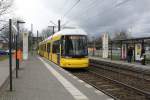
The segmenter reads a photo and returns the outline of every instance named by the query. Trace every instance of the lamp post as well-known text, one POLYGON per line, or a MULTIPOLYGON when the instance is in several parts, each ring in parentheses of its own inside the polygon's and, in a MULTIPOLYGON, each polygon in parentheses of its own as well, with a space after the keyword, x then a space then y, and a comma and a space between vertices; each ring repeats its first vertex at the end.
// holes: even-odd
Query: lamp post
POLYGON ((12 46, 12 42, 11 44, 12 40, 12 26, 11 28, 12 24, 12 20, 10 18, 9 20, 9 74, 10 78, 9 76, 10 82, 10 91, 12 91, 12 51, 11 53, 12 46))
MULTIPOLYGON (((14 90, 12 88, 12 29, 13 29, 18 32, 16 28, 12 23, 12 19, 9 19, 9 27, 8 25, 9 29, 9 79, 10 83, 9 81, 10 85, 9 83, 10 87, 10 91, 14 90)), ((0 31, 4 29, 5 27, 0 30, 0 31)), ((17 42, 17 40, 15 41, 17 42)), ((6 22, 7 22, 7 21, 6 20, 6 22)), ((17 34, 16 35, 17 37, 17 34)), ((17 44, 18 43, 16 43, 16 44, 17 44)), ((16 46, 17 48, 17 45, 16 46)), ((16 55, 17 55, 17 54, 16 53, 16 55)), ((16 70, 17 70, 17 69, 16 68, 16 70)))
POLYGON ((37 29, 37 53, 38 55, 39 47, 39 31, 37 29))
POLYGON ((62 30, 61 29, 61 22, 62 21, 58 20, 58 31, 62 30))
MULTIPOLYGON (((17 55, 18 47, 19 34, 19 24, 22 24, 26 22, 21 21, 17 21, 17 28, 16 41, 15 40, 16 44, 16 78, 18 78, 18 74, 19 64, 19 60, 17 55)), ((20 48, 20 44, 19 42, 19 46, 20 48)))
POLYGON ((93 35, 93 56, 95 56, 95 37, 93 35))

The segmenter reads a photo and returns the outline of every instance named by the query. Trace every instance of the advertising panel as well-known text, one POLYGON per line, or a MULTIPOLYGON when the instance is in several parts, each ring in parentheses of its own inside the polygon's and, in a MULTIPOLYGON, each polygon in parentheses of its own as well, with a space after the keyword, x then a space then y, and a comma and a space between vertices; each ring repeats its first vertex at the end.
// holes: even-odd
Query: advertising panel
POLYGON ((127 56, 127 45, 126 44, 122 44, 122 59, 125 60, 127 56))
POLYGON ((135 44, 135 60, 138 60, 139 62, 141 54, 142 46, 139 42, 138 44, 135 44))

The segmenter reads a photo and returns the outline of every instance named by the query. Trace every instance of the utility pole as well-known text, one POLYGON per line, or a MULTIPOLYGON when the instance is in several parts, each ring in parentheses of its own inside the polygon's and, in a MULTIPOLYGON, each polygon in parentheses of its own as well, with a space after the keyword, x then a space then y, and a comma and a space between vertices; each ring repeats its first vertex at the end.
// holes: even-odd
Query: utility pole
POLYGON ((18 54, 17 56, 18 48, 18 36, 17 36, 19 33, 19 26, 17 21, 17 30, 16 39, 15 37, 16 41, 15 39, 16 46, 15 50, 16 48, 15 52, 16 50, 16 56, 15 54, 16 58, 16 78, 18 78, 18 56, 17 58, 18 54))
POLYGON ((13 39, 13 45, 15 51, 16 45, 15 46, 16 41, 16 34, 14 34, 13 39))
POLYGON ((61 29, 61 24, 60 26, 61 22, 62 21, 58 20, 58 31, 62 30, 61 29))
POLYGON ((39 33, 37 29, 37 44, 38 42, 38 36, 39 38, 38 33, 39 33))
POLYGON ((93 56, 95 56, 95 37, 93 37, 93 56))
POLYGON ((32 55, 32 45, 33 47, 32 42, 32 36, 33 28, 33 24, 31 24, 31 28, 30 37, 30 41, 29 39, 30 43, 30 51, 32 55))
POLYGON ((53 35, 55 32, 55 26, 52 26, 53 30, 53 35))
POLYGON ((39 43, 38 36, 39 38, 38 33, 38 29, 37 32, 37 51, 38 49, 38 41, 39 43))
POLYGON ((12 40, 12 21, 13 20, 9 19, 9 74, 10 78, 9 76, 10 82, 10 91, 12 91, 12 50, 11 52, 12 46, 12 42, 11 44, 12 40))

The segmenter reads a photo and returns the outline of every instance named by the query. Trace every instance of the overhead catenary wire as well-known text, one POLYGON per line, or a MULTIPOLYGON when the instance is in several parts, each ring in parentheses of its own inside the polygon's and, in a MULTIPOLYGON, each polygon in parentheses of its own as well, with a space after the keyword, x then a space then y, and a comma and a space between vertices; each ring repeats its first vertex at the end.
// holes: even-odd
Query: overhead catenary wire
MULTIPOLYGON (((69 2, 69 0, 65 0, 64 3, 63 3, 61 8, 59 9, 63 12, 64 9, 65 11, 66 6, 69 2)), ((61 15, 61 17, 62 17, 62 16, 61 15)))
POLYGON ((50 23, 51 23, 56 26, 58 25, 56 24, 52 21, 50 19, 50 23))
POLYGON ((132 1, 130 0, 125 0, 121 2, 119 2, 119 3, 115 5, 115 7, 119 7, 119 6, 124 4, 128 2, 128 1, 132 1))
MULTIPOLYGON (((118 3, 108 9, 104 10, 102 10, 104 11, 93 16, 92 17, 93 18, 94 17, 99 16, 105 13, 105 14, 108 13, 109 13, 116 8, 121 6, 122 5, 123 5, 129 2, 130 1, 132 0, 125 0, 123 1, 118 3)), ((86 19, 84 19, 82 20, 89 21, 90 18, 91 18, 91 17, 89 17, 86 19)), ((90 22, 91 21, 93 20, 90 20, 90 22)))
MULTIPOLYGON (((96 4, 97 4, 97 0, 93 1, 91 3, 83 8, 86 8, 86 10, 81 12, 81 13, 76 15, 76 16, 74 17, 76 19, 77 17, 79 17, 79 15, 82 15, 83 16, 84 13, 88 12, 88 10, 96 7, 96 4)), ((70 22, 72 22, 69 20, 64 23, 63 26, 64 26, 70 22)), ((103 0, 104 1, 104 0, 103 0)), ((102 3, 101 3, 102 4, 102 3)), ((80 16, 81 17, 81 16, 80 16)))
MULTIPOLYGON (((110 11, 113 10, 114 8, 120 7, 122 5, 132 0, 124 0, 114 5, 113 7, 111 7, 110 9, 107 9, 108 11, 105 10, 102 13, 99 13, 94 16, 92 16, 92 19, 93 17, 103 14, 103 13, 109 13, 110 11), (110 9, 112 9, 110 10, 110 9)), ((85 20, 86 22, 89 23, 87 22, 91 17, 88 17, 88 18, 82 19, 85 20)), ((71 21, 67 21, 64 24, 64 26, 71 22, 71 21)), ((86 11, 88 11, 88 9, 91 9, 91 7, 89 7, 88 9, 86 9, 85 13, 86 13, 86 11)), ((82 12, 82 16, 85 16, 85 14, 83 14, 83 12, 82 12)), ((95 3, 98 4, 98 3, 95 3)), ((96 6, 95 6, 96 7, 96 6)), ((77 16, 78 17, 78 16, 77 16)), ((81 17, 81 16, 80 16, 81 17)), ((76 17, 75 17, 76 18, 76 17)), ((90 20, 91 21, 91 20, 90 20)))
POLYGON ((71 12, 73 8, 75 8, 80 1, 81 0, 79 0, 76 2, 75 3, 66 13, 62 16, 61 20, 71 12))

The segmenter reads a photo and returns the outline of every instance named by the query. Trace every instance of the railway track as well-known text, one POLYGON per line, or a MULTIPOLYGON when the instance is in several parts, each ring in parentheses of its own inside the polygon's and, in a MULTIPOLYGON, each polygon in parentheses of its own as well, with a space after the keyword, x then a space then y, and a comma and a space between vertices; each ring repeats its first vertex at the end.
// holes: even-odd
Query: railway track
POLYGON ((150 100, 150 91, 149 93, 150 87, 150 81, 143 78, 142 82, 141 80, 142 78, 137 75, 137 78, 136 75, 132 75, 131 72, 128 75, 127 73, 122 71, 119 73, 118 74, 118 69, 115 70, 114 68, 113 70, 110 68, 103 68, 107 66, 102 66, 94 64, 91 63, 91 67, 87 69, 79 70, 69 70, 70 72, 81 79, 90 84, 96 88, 102 91, 106 94, 112 97, 117 100, 150 100))
POLYGON ((149 76, 144 74, 145 73, 140 74, 142 73, 138 73, 131 70, 127 70, 121 69, 119 67, 117 68, 105 66, 93 63, 90 63, 91 66, 95 66, 94 67, 93 69, 93 67, 90 69, 98 72, 96 73, 100 73, 110 78, 126 84, 129 86, 131 86, 142 91, 146 91, 147 94, 150 94, 150 74, 149 76))

